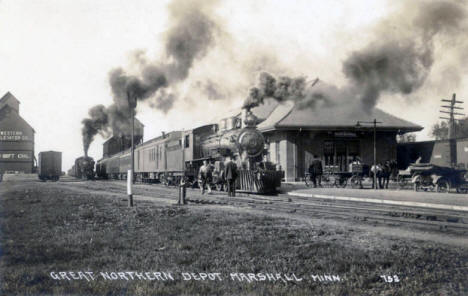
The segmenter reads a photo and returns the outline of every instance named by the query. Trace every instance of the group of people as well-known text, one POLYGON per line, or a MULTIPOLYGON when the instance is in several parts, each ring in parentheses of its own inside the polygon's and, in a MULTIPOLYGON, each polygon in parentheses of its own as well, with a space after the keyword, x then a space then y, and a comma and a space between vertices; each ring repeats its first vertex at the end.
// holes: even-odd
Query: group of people
MULTIPOLYGON (((375 179, 379 180, 378 181, 378 188, 383 189, 388 189, 389 181, 391 176, 397 172, 397 165, 396 161, 387 160, 384 164, 380 163, 372 166, 369 171, 369 176, 372 180, 372 188, 376 188, 375 179), (376 177, 374 180, 374 173, 376 177)), ((315 189, 317 186, 322 187, 321 183, 323 172, 322 162, 318 156, 314 155, 311 163, 308 169, 308 173, 315 189)), ((364 171, 363 173, 361 161, 356 156, 349 164, 349 172, 356 173, 352 166, 360 166, 360 174, 368 174, 364 171)))
MULTIPOLYGON (((225 180, 227 188, 228 196, 235 196, 235 185, 238 174, 237 166, 235 162, 230 158, 232 157, 227 157, 224 164, 224 168, 222 172, 222 178, 225 180)), ((202 194, 206 193, 204 192, 206 187, 209 195, 211 192, 211 185, 213 181, 213 177, 214 165, 210 163, 205 159, 202 166, 200 167, 198 175, 199 185, 202 194)))

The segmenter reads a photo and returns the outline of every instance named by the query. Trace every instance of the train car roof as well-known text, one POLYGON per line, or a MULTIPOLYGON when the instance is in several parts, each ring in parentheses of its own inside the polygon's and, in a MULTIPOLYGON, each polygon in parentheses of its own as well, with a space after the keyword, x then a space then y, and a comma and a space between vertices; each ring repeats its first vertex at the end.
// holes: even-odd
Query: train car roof
MULTIPOLYGON (((398 143, 398 145, 403 146, 410 145, 414 145, 431 143, 435 143, 446 142, 450 141, 450 139, 441 139, 437 140, 433 139, 435 140, 416 141, 414 142, 408 142, 398 143)), ((468 137, 459 137, 457 138, 452 139, 456 141, 463 140, 468 140, 468 137)))

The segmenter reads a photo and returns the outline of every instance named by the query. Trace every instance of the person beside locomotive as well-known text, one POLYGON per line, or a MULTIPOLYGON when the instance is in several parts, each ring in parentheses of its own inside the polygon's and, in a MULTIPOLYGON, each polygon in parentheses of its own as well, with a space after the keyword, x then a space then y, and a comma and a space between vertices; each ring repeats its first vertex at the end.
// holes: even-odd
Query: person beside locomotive
POLYGON ((236 181, 238 175, 237 166, 235 162, 228 156, 226 162, 225 161, 224 176, 226 180, 228 196, 235 197, 236 181))
POLYGON ((212 176, 211 167, 208 163, 207 160, 203 160, 203 165, 200 167, 198 175, 200 189, 201 189, 202 196, 205 192, 205 187, 207 187, 208 193, 209 194, 211 194, 211 178, 212 176))

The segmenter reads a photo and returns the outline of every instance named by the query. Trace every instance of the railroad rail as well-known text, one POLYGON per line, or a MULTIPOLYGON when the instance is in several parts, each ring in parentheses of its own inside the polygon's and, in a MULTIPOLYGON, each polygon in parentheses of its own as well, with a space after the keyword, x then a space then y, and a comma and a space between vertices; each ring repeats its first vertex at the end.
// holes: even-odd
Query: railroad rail
MULTIPOLYGON (((316 218, 332 219, 341 218, 351 219, 356 221, 382 223, 386 224, 397 223, 404 224, 408 226, 420 225, 438 231, 462 233, 468 233, 468 215, 461 212, 451 211, 426 211, 428 210, 416 211, 411 208, 394 206, 383 208, 362 205, 356 206, 350 205, 336 204, 328 202, 318 202, 308 201, 305 203, 298 203, 294 201, 287 201, 279 199, 271 200, 265 199, 261 202, 255 198, 235 197, 217 197, 223 204, 237 206, 242 205, 258 209, 278 211, 284 213, 309 214, 316 218)), ((189 199, 189 202, 209 203, 209 200, 203 200, 189 199)))
MULTIPOLYGON (((357 204, 355 202, 322 200, 318 199, 311 200, 306 197, 284 195, 272 196, 257 195, 241 193, 234 197, 229 197, 223 192, 217 192, 212 195, 200 196, 197 190, 189 190, 187 201, 191 204, 215 205, 241 207, 287 214, 303 215, 311 218, 348 220, 375 225, 386 225, 411 228, 417 228, 439 232, 459 234, 468 234, 468 213, 459 211, 434 209, 414 208, 406 206, 389 205, 379 204, 378 208, 374 204, 361 202, 357 204)), ((175 197, 173 188, 155 184, 157 185, 144 185, 135 187, 135 194, 147 196, 156 199, 161 198, 165 199, 175 197), (161 196, 153 196, 155 187, 161 192, 161 196)), ((106 188, 107 192, 121 193, 120 188, 106 188)), ((119 186, 125 186, 124 182, 110 181, 119 186)), ((100 188, 100 182, 109 183, 109 181, 95 181, 96 186, 100 188)), ((75 183, 78 187, 86 183, 75 183)))

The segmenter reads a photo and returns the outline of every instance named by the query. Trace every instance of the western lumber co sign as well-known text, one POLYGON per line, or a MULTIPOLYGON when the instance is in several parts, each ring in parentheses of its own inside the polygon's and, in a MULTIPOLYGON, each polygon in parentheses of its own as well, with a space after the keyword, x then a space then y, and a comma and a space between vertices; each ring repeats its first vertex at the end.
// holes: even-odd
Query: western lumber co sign
POLYGON ((28 135, 24 135, 22 131, 0 131, 0 141, 26 141, 30 140, 28 135))

